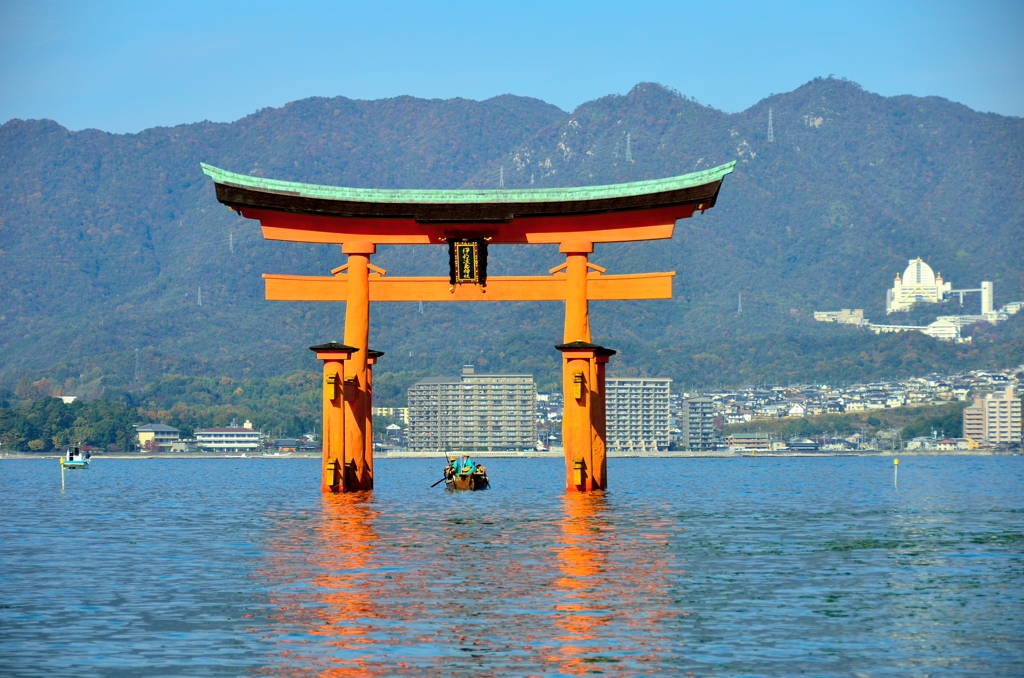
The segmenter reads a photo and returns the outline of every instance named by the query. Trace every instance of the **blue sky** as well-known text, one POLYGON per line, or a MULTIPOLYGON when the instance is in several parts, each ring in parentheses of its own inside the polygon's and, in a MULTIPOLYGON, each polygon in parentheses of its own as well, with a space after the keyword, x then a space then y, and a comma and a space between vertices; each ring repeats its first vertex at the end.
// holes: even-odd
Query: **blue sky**
POLYGON ((568 110, 603 95, 626 92, 639 81, 657 81, 724 111, 743 110, 771 93, 789 91, 817 76, 846 77, 879 94, 938 95, 983 111, 1024 117, 1024 1, 750 2, 423 2, 314 3, 302 2, 62 2, 0 0, 0 121, 16 118, 51 118, 74 130, 93 127, 117 133, 202 120, 231 121, 261 108, 311 96, 345 96, 364 100, 397 96, 486 98, 505 93, 536 97, 568 110))

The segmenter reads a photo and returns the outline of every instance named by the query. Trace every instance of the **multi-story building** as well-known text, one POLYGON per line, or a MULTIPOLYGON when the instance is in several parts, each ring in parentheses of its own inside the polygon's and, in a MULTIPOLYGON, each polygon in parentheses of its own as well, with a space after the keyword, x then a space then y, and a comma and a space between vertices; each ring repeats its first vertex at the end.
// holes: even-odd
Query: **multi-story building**
POLYGON ((170 451, 174 443, 178 442, 180 434, 179 430, 175 428, 161 424, 149 424, 142 426, 136 426, 136 432, 140 447, 145 449, 148 443, 154 442, 159 447, 159 451, 164 452, 170 451))
POLYGON ((888 292, 886 299, 886 308, 888 313, 907 311, 916 304, 923 303, 939 303, 945 300, 951 292, 951 284, 943 281, 941 275, 936 275, 931 267, 922 261, 920 257, 915 260, 910 260, 902 277, 897 273, 893 286, 888 292))
POLYGON ((764 450, 766 451, 771 449, 771 441, 768 433, 736 433, 726 437, 726 442, 730 450, 764 450))
POLYGON ((682 444, 686 449, 695 450, 711 450, 714 437, 714 422, 715 412, 713 398, 696 397, 685 400, 683 405, 681 426, 682 432, 682 444))
POLYGON ((535 415, 537 396, 533 375, 495 374, 476 374, 473 366, 464 366, 462 376, 428 378, 414 384, 408 391, 408 445, 411 450, 482 451, 534 450, 537 443, 535 415))
POLYGON ((408 425, 409 421, 409 412, 407 407, 373 407, 372 412, 373 416, 378 416, 401 420, 404 424, 408 425))
POLYGON ((254 430, 250 421, 246 420, 243 427, 212 428, 195 431, 197 446, 200 450, 207 452, 226 453, 244 453, 256 451, 260 446, 261 433, 254 430))
POLYGON ((1004 391, 975 396, 973 404, 963 410, 963 435, 981 444, 1021 444, 1021 403, 1012 386, 1007 386, 1004 391))
POLYGON ((667 449, 670 441, 670 389, 671 379, 633 378, 607 378, 606 385, 607 450, 612 451, 634 451, 667 449))
POLYGON ((815 320, 821 322, 833 322, 841 324, 861 325, 868 324, 864 317, 864 313, 863 309, 843 309, 837 312, 834 311, 828 312, 815 311, 813 315, 815 320))

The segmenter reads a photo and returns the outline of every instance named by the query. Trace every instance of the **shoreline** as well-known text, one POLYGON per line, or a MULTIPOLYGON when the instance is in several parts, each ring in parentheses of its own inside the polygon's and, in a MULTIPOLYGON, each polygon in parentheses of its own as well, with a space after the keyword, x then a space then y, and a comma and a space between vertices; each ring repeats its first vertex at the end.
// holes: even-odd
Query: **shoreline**
MULTIPOLYGON (((932 451, 913 450, 895 451, 862 450, 858 451, 795 452, 773 451, 677 451, 608 453, 607 459, 640 458, 648 459, 669 458, 795 458, 874 457, 958 457, 1021 456, 1022 450, 982 450, 932 451)), ((249 456, 201 454, 109 454, 93 455, 91 461, 109 459, 147 460, 176 459, 233 459, 258 460, 319 459, 321 454, 289 453, 280 455, 268 455, 258 454, 249 456)), ((563 459, 563 452, 496 452, 481 451, 469 453, 472 457, 482 459, 515 458, 563 459)), ((391 452, 374 454, 374 459, 445 459, 444 452, 391 452)), ((61 459, 61 454, 16 453, 0 453, 0 460, 15 459, 61 459)))

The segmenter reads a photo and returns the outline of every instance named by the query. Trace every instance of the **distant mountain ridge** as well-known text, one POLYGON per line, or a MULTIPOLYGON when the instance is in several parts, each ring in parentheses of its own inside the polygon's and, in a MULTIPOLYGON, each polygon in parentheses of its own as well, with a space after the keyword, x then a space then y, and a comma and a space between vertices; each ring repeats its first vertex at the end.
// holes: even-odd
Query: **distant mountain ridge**
MULTIPOLYGON (((323 274, 344 260, 335 247, 263 242, 257 227, 219 206, 198 162, 261 176, 332 185, 413 188, 498 187, 563 186, 611 183, 677 175, 737 159, 715 209, 680 223, 669 242, 599 246, 592 259, 612 271, 677 270, 673 301, 592 305, 595 339, 621 350, 612 371, 669 376, 684 384, 843 379, 1024 362, 1024 332, 1018 319, 998 328, 978 327, 974 344, 957 346, 914 335, 880 337, 811 322, 812 310, 862 306, 876 322, 884 317, 883 292, 911 257, 921 256, 958 288, 993 279, 998 304, 1024 296, 1024 166, 1024 120, 971 111, 939 97, 880 97, 846 80, 818 79, 732 115, 717 111, 653 83, 586 103, 569 114, 538 100, 508 95, 484 101, 399 98, 378 101, 314 98, 259 111, 231 124, 199 123, 118 136, 93 130, 72 133, 51 121, 10 121, 0 127, 0 381, 11 384, 23 375, 60 377, 99 368, 115 384, 134 380, 135 348, 141 349, 143 378, 166 373, 248 377, 280 375, 310 366, 307 345, 341 336, 344 305, 267 303, 262 297, 262 272, 323 274), (767 141, 768 109, 772 110, 774 142, 767 141)), ((446 372, 472 359, 488 370, 533 371, 544 383, 556 370, 562 311, 558 304, 424 304, 377 304, 373 310, 373 345, 389 354, 378 368, 399 386, 417 375, 446 372)), ((395 274, 445 274, 444 254, 438 247, 382 248, 374 261, 395 274)), ((555 247, 494 248, 492 273, 541 273, 560 260, 555 247)))

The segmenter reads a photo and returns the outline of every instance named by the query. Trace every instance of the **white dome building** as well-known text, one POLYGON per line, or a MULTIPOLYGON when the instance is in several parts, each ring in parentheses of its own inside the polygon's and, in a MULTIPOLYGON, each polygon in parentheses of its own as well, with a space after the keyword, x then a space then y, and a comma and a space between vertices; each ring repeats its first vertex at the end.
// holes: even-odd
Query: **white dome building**
POLYGON ((909 261, 902 277, 897 274, 893 288, 888 291, 886 303, 887 313, 901 312, 909 310, 915 303, 939 303, 945 300, 951 289, 951 283, 944 282, 941 275, 936 275, 930 266, 919 258, 909 261))

